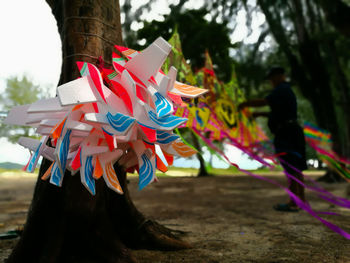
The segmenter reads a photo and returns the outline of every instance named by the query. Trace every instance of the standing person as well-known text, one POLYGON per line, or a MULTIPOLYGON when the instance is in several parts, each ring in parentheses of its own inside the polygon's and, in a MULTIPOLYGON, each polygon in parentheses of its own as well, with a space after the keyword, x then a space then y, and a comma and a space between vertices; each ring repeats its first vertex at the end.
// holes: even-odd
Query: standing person
MULTIPOLYGON (((262 99, 256 99, 244 102, 238 106, 240 110, 246 107, 260 107, 268 105, 270 108, 270 112, 256 112, 252 115, 256 117, 262 116, 268 117, 268 126, 270 130, 274 135, 274 144, 276 155, 278 155, 282 166, 286 172, 292 175, 301 181, 303 181, 303 175, 301 171, 307 169, 305 154, 305 142, 303 130, 297 122, 297 104, 296 97, 289 84, 286 80, 285 70, 281 67, 273 67, 269 72, 266 78, 270 83, 272 85, 273 89, 267 97, 262 99), (294 167, 300 171, 300 172, 295 171, 294 167)), ((305 201, 304 187, 293 180, 289 180, 289 189, 303 201, 305 201)), ((292 198, 287 204, 276 204, 273 208, 279 211, 292 212, 300 211, 292 198)))

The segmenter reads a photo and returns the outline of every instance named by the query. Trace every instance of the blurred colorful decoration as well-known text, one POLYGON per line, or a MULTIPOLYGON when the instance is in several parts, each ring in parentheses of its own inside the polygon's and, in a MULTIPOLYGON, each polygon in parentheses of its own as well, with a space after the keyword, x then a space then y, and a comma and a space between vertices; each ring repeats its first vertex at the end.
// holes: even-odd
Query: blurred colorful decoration
MULTIPOLYGON (((164 65, 175 64, 184 71, 179 73, 181 80, 195 86, 202 87, 208 91, 205 97, 183 101, 181 107, 174 106, 174 111, 176 116, 188 119, 188 121, 177 127, 181 135, 183 127, 190 128, 204 144, 210 148, 211 152, 218 155, 240 171, 255 178, 269 182, 285 190, 290 197, 303 209, 334 231, 350 239, 350 235, 339 227, 329 222, 320 216, 322 214, 332 214, 332 213, 321 211, 314 211, 308 203, 303 201, 288 189, 274 180, 260 176, 249 171, 242 169, 232 160, 226 155, 223 145, 230 144, 241 150, 251 158, 259 162, 264 166, 272 168, 279 164, 278 157, 275 155, 272 142, 265 134, 263 130, 255 121, 250 110, 246 109, 242 111, 238 111, 235 107, 246 100, 243 93, 239 87, 235 74, 233 72, 231 81, 228 83, 223 83, 218 80, 215 74, 212 62, 208 53, 205 54, 206 58, 205 66, 193 74, 191 68, 186 62, 182 54, 180 39, 176 31, 169 41, 173 45, 172 54, 164 65)), ((324 159, 329 158, 331 162, 336 162, 338 166, 340 159, 331 151, 325 154, 325 145, 328 149, 332 149, 329 135, 317 129, 310 129, 306 131, 306 136, 310 135, 310 143, 319 150, 319 153, 323 153, 324 159)), ((305 180, 308 184, 300 182, 304 187, 313 192, 319 197, 335 205, 350 208, 350 202, 343 198, 335 196, 321 187, 311 178, 305 176, 305 180)), ((299 181, 293 175, 287 173, 288 180, 299 181)), ((167 72, 166 66, 163 70, 167 72)))
POLYGON ((339 156, 333 149, 333 144, 330 132, 320 128, 315 125, 305 121, 304 126, 304 130, 305 138, 308 143, 308 145, 312 147, 317 153, 319 159, 326 164, 331 169, 336 172, 340 175, 346 180, 350 182, 350 171, 347 167, 350 165, 350 161, 346 160, 346 159, 339 156))
MULTIPOLYGON (((224 83, 217 79, 210 56, 206 51, 205 58, 205 64, 203 68, 193 73, 189 64, 187 64, 181 50, 181 44, 179 36, 176 31, 168 42, 172 43, 172 52, 165 64, 164 71, 168 70, 167 65, 174 64, 183 71, 178 73, 182 81, 208 90, 206 96, 195 99, 182 102, 182 107, 174 107, 175 115, 179 117, 188 118, 187 122, 179 126, 179 128, 187 127, 197 134, 208 147, 212 148, 211 143, 217 141, 221 143, 231 144, 240 149, 254 159, 258 161, 263 165, 270 167, 278 165, 278 161, 274 153, 272 142, 265 134, 263 130, 255 121, 250 110, 247 108, 242 111, 238 111, 235 107, 246 100, 243 92, 239 87, 234 71, 231 79, 228 83, 224 83)), ((346 168, 349 162, 343 158, 341 158, 334 152, 330 134, 314 125, 305 122, 304 131, 306 140, 310 146, 316 150, 321 160, 334 170, 346 178, 350 179, 350 171, 346 168)), ((213 149, 215 153, 219 152, 213 149)))
MULTIPOLYGON (((184 71, 178 73, 182 81, 187 82, 191 84, 208 90, 207 96, 202 96, 194 100, 188 100, 184 101, 182 107, 174 107, 175 115, 179 117, 188 118, 187 122, 179 126, 178 128, 188 127, 211 149, 210 142, 216 141, 222 143, 232 144, 260 161, 265 165, 269 165, 268 163, 254 154, 253 150, 247 150, 259 142, 269 140, 262 130, 251 116, 251 112, 247 109, 243 111, 238 111, 235 106, 246 100, 244 95, 238 86, 237 80, 233 72, 231 82, 227 83, 220 82, 214 72, 212 61, 207 51, 205 55, 205 66, 194 74, 189 64, 187 64, 182 53, 179 35, 175 32, 169 41, 172 45, 172 52, 163 68, 164 72, 168 71, 167 65, 174 64, 184 71)), ((216 150, 212 152, 218 153, 216 150)))
POLYGON ((237 125, 236 116, 235 117, 235 112, 237 112, 233 103, 231 100, 223 98, 219 98, 216 103, 215 111, 217 115, 219 120, 223 122, 226 126, 232 129, 233 128, 237 125))
POLYGON ((21 137, 18 143, 34 152, 25 169, 33 173, 40 156, 52 160, 52 165, 44 175, 42 179, 49 179, 53 185, 61 186, 66 169, 73 174, 80 171, 81 182, 91 194, 95 195, 95 181, 102 177, 108 186, 119 194, 123 192, 113 167, 114 163, 128 154, 125 166, 130 169, 137 170, 139 174, 139 188, 141 189, 156 180, 155 173, 156 169, 165 172, 167 168, 154 148, 158 146, 167 161, 171 164, 174 156, 188 157, 196 153, 194 149, 183 143, 180 137, 172 132, 177 127, 185 123, 188 119, 174 114, 174 104, 181 108, 183 98, 195 98, 205 93, 206 90, 182 83, 176 81, 177 70, 171 66, 166 74, 160 69, 171 50, 171 45, 162 38, 158 38, 147 48, 141 52, 119 46, 115 46, 126 58, 113 53, 113 69, 99 68, 89 63, 77 62, 82 77, 57 87, 57 97, 53 98, 40 100, 32 104, 15 107, 11 110, 5 122, 9 124, 35 127, 38 134, 43 136, 41 140, 21 137))
MULTIPOLYGON (((156 180, 155 173, 156 169, 166 173, 167 167, 158 154, 162 154, 170 166, 175 156, 188 157, 196 153, 194 149, 182 140, 181 128, 186 127, 192 130, 203 143, 233 166, 248 175, 274 184, 285 190, 299 206, 334 231, 350 239, 350 234, 319 216, 326 212, 313 210, 308 203, 301 200, 291 191, 274 180, 257 175, 241 168, 225 155, 223 144, 230 144, 240 149, 251 157, 267 167, 273 167, 278 163, 267 137, 254 120, 249 109, 238 111, 236 106, 246 100, 238 85, 234 73, 229 83, 222 83, 216 77, 210 57, 207 52, 205 66, 194 74, 182 55, 179 37, 176 32, 168 43, 160 37, 142 52, 119 46, 114 46, 123 56, 113 53, 113 68, 97 67, 89 63, 77 62, 82 77, 57 87, 57 97, 38 101, 32 104, 13 107, 4 123, 35 127, 38 134, 42 135, 41 140, 21 137, 18 143, 30 149, 32 153, 25 170, 33 172, 41 156, 52 161, 52 165, 42 177, 43 181, 49 178, 52 184, 61 186, 66 169, 73 174, 79 171, 82 183, 91 194, 95 195, 95 181, 102 177, 108 186, 119 194, 123 193, 113 166, 114 163, 124 158, 124 166, 131 171, 137 170, 139 175, 139 189, 156 180), (169 65, 175 65, 180 69, 178 75, 176 68, 169 65), (200 96, 208 92, 207 97, 200 96)), ((323 158, 331 166, 342 172, 346 178, 350 178, 346 166, 349 162, 333 153, 331 138, 328 132, 306 123, 305 132, 307 141, 323 158)), ((321 198, 335 205, 350 208, 350 202, 326 191, 310 178, 304 178, 311 186, 303 182, 298 182, 321 198)), ((285 173, 289 180, 298 181, 293 175, 285 173)))

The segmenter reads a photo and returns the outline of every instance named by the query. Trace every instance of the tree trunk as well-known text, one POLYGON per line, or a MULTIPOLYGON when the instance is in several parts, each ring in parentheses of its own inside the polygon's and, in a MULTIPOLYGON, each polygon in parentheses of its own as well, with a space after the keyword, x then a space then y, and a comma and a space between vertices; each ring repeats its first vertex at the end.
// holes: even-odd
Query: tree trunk
POLYGON ((297 1, 292 1, 293 10, 291 7, 289 16, 294 18, 295 33, 298 41, 297 46, 297 50, 292 49, 291 44, 288 40, 285 30, 281 23, 282 19, 278 10, 272 11, 273 7, 269 1, 263 0, 258 0, 259 5, 264 13, 272 34, 289 61, 292 73, 292 78, 297 81, 304 96, 311 102, 318 125, 322 128, 330 131, 334 142, 334 150, 341 155, 345 155, 342 151, 341 129, 338 124, 330 78, 326 67, 326 63, 322 57, 319 43, 315 40, 311 38, 306 29, 305 21, 301 4, 297 1))
POLYGON ((294 12, 295 19, 294 22, 297 34, 299 45, 299 53, 302 61, 315 87, 314 91, 319 93, 313 96, 313 105, 318 105, 315 108, 315 114, 318 119, 319 124, 324 128, 331 131, 334 143, 333 149, 342 156, 348 156, 349 140, 349 132, 350 124, 348 115, 340 116, 336 110, 336 92, 341 101, 337 106, 341 108, 342 112, 349 112, 350 108, 347 102, 350 100, 349 93, 349 89, 345 75, 342 71, 334 41, 326 41, 326 45, 323 49, 328 51, 322 57, 322 46, 319 40, 313 38, 306 28, 306 22, 303 15, 304 12, 303 7, 299 1, 293 0, 294 12), (332 78, 329 76, 333 76, 336 89, 332 91, 332 78), (331 64, 332 72, 329 68, 326 61, 331 64), (342 126, 338 125, 340 122, 342 126))
MULTIPOLYGON (((22 236, 8 259, 7 263, 28 262, 49 263, 72 262, 136 262, 128 248, 140 248, 168 250, 190 248, 189 244, 178 239, 174 234, 175 232, 145 218, 136 208, 131 200, 127 187, 126 172, 116 164, 115 169, 124 194, 120 195, 109 189, 103 180, 96 180, 96 195, 92 196, 81 183, 79 174, 72 176, 69 172, 65 173, 62 187, 60 188, 40 179, 50 165, 50 161, 43 159, 31 206, 22 236)), ((62 42, 63 60, 60 83, 64 83, 80 76, 75 63, 80 60, 96 64, 98 57, 101 56, 110 64, 113 44, 122 44, 119 8, 118 1, 97 0, 75 1, 53 1, 47 0, 56 19, 62 42)))
POLYGON ((326 173, 322 176, 318 178, 317 179, 318 182, 335 183, 345 183, 346 181, 339 173, 334 171, 330 169, 327 169, 326 173))
MULTIPOLYGON (((338 79, 335 82, 336 92, 340 94, 342 99, 346 102, 349 97, 349 91, 345 76, 342 71, 337 55, 336 48, 334 43, 330 43, 325 47, 320 43, 319 39, 312 35, 308 30, 309 28, 317 36, 314 31, 317 23, 321 27, 317 30, 325 31, 322 27, 322 22, 318 16, 318 23, 315 22, 316 16, 312 12, 311 4, 307 5, 309 18, 311 21, 311 26, 307 28, 304 6, 298 0, 291 0, 285 15, 291 18, 294 25, 297 42, 294 49, 282 24, 283 19, 280 15, 280 10, 277 10, 269 1, 263 0, 258 0, 259 5, 264 13, 272 34, 291 65, 292 78, 296 80, 304 96, 311 102, 318 125, 322 128, 331 132, 333 141, 333 150, 342 156, 349 156, 350 128, 349 118, 346 114, 342 119, 343 123, 338 117, 335 100, 335 93, 332 86, 332 81, 327 63, 331 63, 336 72, 332 74, 338 79), (275 8, 273 13, 272 8, 275 8)), ((334 171, 328 169, 327 173, 319 180, 330 182, 337 182, 342 181, 339 175, 335 175, 334 171)), ((348 112, 349 108, 348 103, 339 104, 343 112, 348 112)), ((333 1, 323 0, 332 6, 333 1)))
POLYGON ((350 7, 348 4, 341 0, 316 0, 316 4, 317 2, 321 7, 326 16, 327 20, 341 33, 346 37, 350 37, 350 22, 349 18, 350 14, 350 7))
MULTIPOLYGON (((211 176, 210 175, 207 170, 204 158, 203 157, 200 152, 197 152, 196 156, 200 163, 200 167, 197 175, 198 177, 209 176, 211 176)), ((192 142, 193 142, 195 148, 199 151, 201 150, 201 147, 197 137, 196 136, 193 131, 190 130, 192 142)))

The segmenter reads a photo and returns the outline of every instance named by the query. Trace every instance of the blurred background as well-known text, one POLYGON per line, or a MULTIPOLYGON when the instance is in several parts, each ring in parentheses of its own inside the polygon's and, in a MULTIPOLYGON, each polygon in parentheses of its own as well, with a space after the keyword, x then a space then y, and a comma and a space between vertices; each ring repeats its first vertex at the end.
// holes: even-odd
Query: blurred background
MULTIPOLYGON (((175 1, 158 0, 144 1, 120 0, 120 7, 124 44, 132 49, 142 50, 159 36, 169 39, 176 29, 179 34, 185 59, 191 66, 194 72, 204 66, 206 49, 210 53, 216 75, 223 82, 228 82, 234 71, 239 86, 247 98, 264 97, 269 91, 269 87, 263 79, 268 69, 273 65, 280 65, 286 68, 288 75, 298 99, 299 122, 309 121, 331 132, 335 149, 341 156, 348 157, 350 149, 349 93, 350 57, 348 50, 350 40, 349 1, 341 0, 329 1, 325 0, 283 1, 255 0, 207 1, 203 0, 175 1)), ((55 20, 47 3, 39 0, 27 1, 14 0, 0 4, 0 33, 2 37, 0 44, 0 118, 4 117, 9 109, 14 105, 30 103, 40 98, 54 96, 59 77, 62 62, 61 44, 55 20)), ((26 164, 30 153, 14 143, 20 135, 33 135, 33 130, 18 127, 14 129, 0 124, 0 167, 6 168, 26 164)), ((255 169, 261 166, 233 147, 224 150, 230 159, 239 164, 242 168, 255 169)), ((214 156, 202 144, 203 157, 206 162, 217 168, 229 168, 228 164, 214 156)), ((199 163, 195 158, 190 160, 178 159, 173 165, 183 167, 199 167, 199 163)), ((320 167, 320 163, 312 149, 307 149, 310 166, 320 167)), ((265 120, 258 120, 267 132, 265 120)))

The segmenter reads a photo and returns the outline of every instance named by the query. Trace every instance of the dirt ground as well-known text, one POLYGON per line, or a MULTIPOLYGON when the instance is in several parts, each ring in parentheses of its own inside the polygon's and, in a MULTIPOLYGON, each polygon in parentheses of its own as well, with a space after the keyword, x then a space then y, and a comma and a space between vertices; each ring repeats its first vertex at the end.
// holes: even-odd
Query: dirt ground
MULTIPOLYGON (((164 263, 177 262, 197 262, 208 263, 249 262, 283 263, 298 262, 350 262, 350 241, 331 231, 305 212, 293 213, 284 213, 273 211, 272 205, 286 200, 286 195, 283 191, 268 183, 246 176, 229 176, 225 175, 206 178, 186 177, 163 177, 142 191, 137 191, 137 178, 130 178, 129 186, 135 203, 142 212, 151 218, 168 227, 187 232, 182 238, 193 245, 193 249, 171 252, 139 250, 133 252, 140 263, 160 262, 164 263)), ((5 232, 23 224, 25 220, 27 209, 30 204, 33 189, 36 178, 32 176, 12 176, 7 174, 0 176, 0 232, 5 232)), ((350 212, 339 208, 333 207, 308 193, 307 197, 314 209, 341 212, 343 217, 328 216, 326 217, 350 232, 350 212)), ((17 240, 0 240, 0 262, 4 262, 17 240)), ((347 184, 324 184, 323 186, 334 193, 345 197, 347 184)), ((285 182, 285 178, 281 175, 269 176, 281 182, 285 182)))

